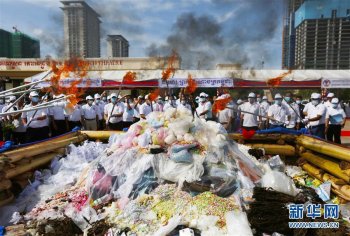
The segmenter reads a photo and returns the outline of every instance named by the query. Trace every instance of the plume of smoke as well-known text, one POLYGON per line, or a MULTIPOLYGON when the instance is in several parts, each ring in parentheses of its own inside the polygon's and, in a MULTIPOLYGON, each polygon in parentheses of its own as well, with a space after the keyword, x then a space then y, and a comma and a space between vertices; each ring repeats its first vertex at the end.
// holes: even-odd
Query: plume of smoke
POLYGON ((198 16, 193 13, 180 14, 172 27, 171 33, 167 38, 165 43, 160 45, 152 44, 146 50, 147 56, 160 56, 169 55, 172 49, 175 49, 180 55, 182 59, 182 67, 185 69, 197 69, 214 68, 217 63, 239 63, 246 67, 255 67, 260 65, 262 58, 268 62, 275 59, 270 49, 272 40, 281 35, 280 28, 282 21, 282 1, 274 0, 240 1, 236 0, 212 0, 213 5, 218 8, 233 9, 226 17, 215 18, 207 14, 198 16))

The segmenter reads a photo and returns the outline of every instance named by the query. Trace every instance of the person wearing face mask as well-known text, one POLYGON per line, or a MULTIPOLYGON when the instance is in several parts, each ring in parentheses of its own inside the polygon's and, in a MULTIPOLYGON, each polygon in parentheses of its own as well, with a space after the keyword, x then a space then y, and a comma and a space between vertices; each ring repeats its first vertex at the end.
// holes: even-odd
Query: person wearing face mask
POLYGON ((261 104, 262 100, 261 96, 260 95, 260 94, 255 95, 258 97, 256 99, 257 103, 261 104))
POLYGON ((163 112, 164 111, 163 107, 164 109, 164 104, 163 100, 161 96, 158 96, 156 103, 153 104, 153 111, 159 112, 163 112))
POLYGON ((292 93, 288 92, 285 96, 283 101, 286 103, 285 105, 288 110, 289 110, 290 116, 290 121, 288 125, 286 125, 286 128, 290 129, 294 129, 299 130, 300 126, 301 118, 300 114, 299 107, 295 102, 294 104, 292 97, 292 93))
POLYGON ((98 126, 98 130, 103 130, 104 128, 104 123, 105 125, 104 118, 104 108, 106 104, 101 100, 101 97, 97 92, 94 96, 94 105, 98 108, 99 112, 98 113, 99 119, 98 126))
POLYGON ((321 95, 318 93, 313 93, 311 96, 311 102, 305 105, 303 112, 306 118, 302 120, 304 124, 309 124, 309 126, 311 134, 320 138, 325 139, 325 119, 327 110, 324 104, 321 103, 321 95))
POLYGON ((106 122, 106 124, 109 130, 117 130, 121 131, 123 128, 123 115, 125 108, 124 104, 118 100, 122 98, 121 97, 117 98, 117 94, 112 92, 111 97, 111 103, 108 104, 106 110, 107 114, 106 112, 104 115, 106 122))
POLYGON ((191 105, 187 102, 187 100, 185 96, 182 96, 181 99, 180 104, 176 107, 178 108, 185 109, 189 109, 187 110, 192 111, 191 105))
POLYGON ((124 104, 123 121, 123 128, 128 128, 132 125, 133 121, 134 113, 134 106, 132 101, 130 95, 127 95, 124 100, 124 104))
MULTIPOLYGON (((39 109, 31 111, 23 112, 21 118, 22 116, 22 121, 24 125, 27 129, 26 128, 27 140, 25 140, 29 143, 49 138, 49 134, 48 117, 48 112, 47 108, 41 108, 43 109, 39 109)), ((34 91, 30 93, 29 97, 31 101, 31 103, 25 106, 24 109, 29 109, 34 107, 38 105, 39 103, 39 94, 35 91, 34 91)))
POLYGON ((169 96, 167 100, 167 96, 166 99, 167 101, 164 106, 163 109, 165 111, 170 108, 175 108, 177 107, 176 103, 176 99, 175 96, 169 96))
POLYGON ((281 95, 277 93, 274 98, 274 104, 269 107, 268 112, 268 116, 269 128, 272 129, 277 127, 281 127, 288 126, 290 123, 291 116, 288 108, 282 104, 282 100, 283 100, 281 95))
POLYGON ((260 129, 266 129, 268 128, 268 124, 266 116, 267 116, 268 110, 270 106, 269 102, 268 104, 267 96, 263 96, 262 99, 261 103, 260 104, 260 115, 262 116, 261 120, 262 120, 260 129))
POLYGON ((199 97, 200 97, 200 102, 197 108, 196 107, 196 111, 199 117, 206 120, 212 120, 212 105, 208 100, 208 95, 202 92, 199 97))
POLYGON ((68 116, 68 120, 69 128, 70 131, 76 127, 82 127, 82 121, 81 123, 82 115, 82 108, 80 102, 74 106, 74 109, 72 113, 68 116))
POLYGON ((327 139, 328 141, 336 143, 341 144, 341 129, 344 128, 346 121, 346 115, 343 109, 339 107, 339 99, 337 98, 332 98, 331 102, 332 106, 327 109, 326 118, 326 133, 327 139))
POLYGON ((140 107, 140 115, 141 119, 146 119, 146 116, 152 112, 151 103, 151 101, 149 99, 149 94, 145 96, 145 101, 140 107))
POLYGON ((260 106, 256 101, 256 97, 255 93, 249 93, 248 98, 248 102, 242 103, 244 104, 239 105, 239 110, 241 111, 240 115, 240 119, 241 127, 247 130, 258 130, 259 126, 259 122, 261 124, 260 110, 260 106), (250 113, 245 113, 245 112, 249 112, 250 113), (248 114, 251 113, 253 114, 248 114))
POLYGON ((89 96, 86 97, 87 104, 83 105, 82 108, 82 119, 85 130, 94 130, 96 131, 98 127, 99 117, 99 109, 96 105, 92 104, 94 103, 94 101, 93 97, 89 95, 89 96))
MULTIPOLYGON (((224 110, 219 111, 217 115, 217 122, 219 123, 225 128, 227 132, 231 131, 232 127, 232 121, 234 121, 232 118, 233 115, 232 110, 228 105, 224 110)), ((223 94, 216 99, 218 100, 225 99, 229 99, 232 97, 228 94, 223 94)))
POLYGON ((143 96, 139 95, 141 96, 138 96, 137 100, 134 101, 134 111, 133 120, 135 124, 137 122, 140 121, 140 112, 139 114, 140 107, 144 102, 143 96))

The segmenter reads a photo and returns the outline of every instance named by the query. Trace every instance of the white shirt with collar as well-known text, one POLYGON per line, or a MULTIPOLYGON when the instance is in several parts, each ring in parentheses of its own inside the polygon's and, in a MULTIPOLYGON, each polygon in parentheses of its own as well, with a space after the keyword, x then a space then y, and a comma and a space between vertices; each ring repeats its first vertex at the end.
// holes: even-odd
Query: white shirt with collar
POLYGON ((291 103, 289 107, 289 104, 288 107, 287 107, 289 111, 290 116, 291 116, 289 124, 286 128, 295 128, 296 124, 296 123, 300 123, 301 122, 300 117, 300 113, 298 104, 294 103, 291 103))
POLYGON ((145 102, 140 106, 139 110, 139 114, 142 115, 146 116, 152 112, 152 109, 150 105, 149 105, 145 102))
POLYGON ((343 109, 338 107, 336 108, 330 107, 327 109, 326 118, 327 119, 329 119, 329 124, 334 125, 339 125, 343 124, 344 119, 346 119, 346 115, 343 109))
MULTIPOLYGON (((39 109, 32 111, 23 112, 21 117, 27 119, 27 125, 30 121, 30 123, 28 127, 33 128, 41 128, 47 126, 48 126, 48 118, 47 118, 43 120, 37 120, 38 117, 47 116, 48 114, 48 109, 46 108, 41 108, 43 109, 39 109)), ((25 106, 24 109, 29 109, 33 107, 36 107, 31 104, 29 104, 25 106)))
POLYGON ((50 107, 49 110, 49 114, 51 117, 52 115, 54 120, 65 120, 64 108, 61 106, 53 106, 55 107, 50 107))
POLYGON ((201 118, 207 119, 211 119, 212 117, 212 107, 211 102, 207 101, 203 103, 201 102, 199 103, 197 109, 196 107, 197 114, 200 115, 200 117, 201 118), (206 114, 202 115, 199 114, 203 113, 205 111, 209 111, 206 114))
POLYGON ((72 113, 72 114, 69 115, 68 118, 69 121, 76 122, 81 120, 82 113, 82 109, 80 105, 76 104, 74 107, 74 109, 72 113))
POLYGON ((289 119, 287 118, 290 114, 289 110, 285 105, 281 104, 281 105, 274 104, 270 106, 268 112, 268 116, 273 118, 276 119, 277 121, 275 121, 270 119, 269 123, 273 125, 281 125, 287 121, 289 119), (282 123, 276 122, 278 121, 280 121, 282 123))
POLYGON ((92 104, 91 106, 88 104, 86 104, 82 106, 82 116, 84 116, 84 118, 89 120, 96 119, 96 114, 98 117, 99 112, 99 108, 95 105, 92 104))
POLYGON ((122 114, 124 113, 124 108, 125 110, 124 104, 121 102, 119 102, 115 104, 111 103, 110 102, 107 106, 106 104, 106 112, 108 113, 104 113, 107 115, 107 119, 106 122, 109 121, 109 123, 114 123, 112 124, 118 123, 122 121, 123 121, 123 115, 119 117, 111 117, 111 115, 122 114))
POLYGON ((321 117, 321 119, 316 121, 311 121, 308 123, 312 126, 315 126, 325 124, 325 121, 327 110, 326 106, 324 104, 320 103, 316 106, 315 106, 310 102, 305 105, 303 112, 306 112, 307 114, 306 118, 309 119, 311 119, 317 117, 319 114, 321 117))
MULTIPOLYGON (((267 116, 270 105, 267 101, 262 101, 260 104, 260 115, 263 116, 267 116)), ((264 117, 263 118, 262 116, 262 120, 265 121, 268 119, 264 117)))
POLYGON ((99 111, 98 116, 100 121, 101 120, 102 120, 104 116, 103 117, 104 113, 104 109, 106 105, 107 104, 103 101, 100 101, 97 105, 95 101, 93 104, 98 107, 99 111))
POLYGON ((131 110, 130 108, 129 110, 128 107, 127 103, 124 103, 123 121, 126 122, 131 122, 133 121, 134 113, 134 106, 131 102, 130 104, 129 102, 131 110))
POLYGON ((225 108, 225 109, 219 112, 217 116, 217 118, 219 123, 229 123, 231 120, 233 116, 232 115, 231 109, 227 108, 225 108))
POLYGON ((258 103, 254 103, 252 104, 249 102, 245 102, 244 104, 240 105, 240 109, 241 113, 243 116, 243 126, 246 127, 254 127, 258 126, 258 117, 260 114, 260 106, 258 103), (254 115, 246 113, 243 112, 246 111, 254 114, 254 115))

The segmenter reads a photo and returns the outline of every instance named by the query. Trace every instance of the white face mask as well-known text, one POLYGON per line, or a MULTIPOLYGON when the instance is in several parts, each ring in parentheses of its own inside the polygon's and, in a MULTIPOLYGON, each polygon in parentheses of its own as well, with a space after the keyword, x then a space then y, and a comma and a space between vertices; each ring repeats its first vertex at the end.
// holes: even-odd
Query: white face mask
POLYGON ((301 104, 301 101, 300 100, 296 100, 297 105, 298 104, 301 104))
POLYGON ((311 101, 312 105, 317 106, 319 103, 319 101, 317 100, 313 100, 311 101))
POLYGON ((338 104, 334 103, 332 103, 332 107, 335 108, 339 107, 338 106, 338 104))
POLYGON ((205 102, 205 98, 200 98, 199 101, 201 102, 205 102))
POLYGON ((255 99, 253 98, 248 98, 249 103, 253 104, 255 101, 255 99))

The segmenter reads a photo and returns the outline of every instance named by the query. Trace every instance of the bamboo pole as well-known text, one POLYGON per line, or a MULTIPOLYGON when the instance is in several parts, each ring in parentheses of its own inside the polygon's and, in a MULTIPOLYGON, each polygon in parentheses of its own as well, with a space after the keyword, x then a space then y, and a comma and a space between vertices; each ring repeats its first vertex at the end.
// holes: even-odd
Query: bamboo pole
POLYGON ((87 135, 82 134, 77 135, 77 136, 65 139, 53 140, 51 140, 44 142, 32 145, 15 150, 6 152, 1 155, 0 154, 0 159, 4 158, 8 159, 10 163, 16 162, 24 158, 28 158, 34 156, 52 151, 66 146, 73 143, 78 143, 83 141, 87 139, 87 135))
POLYGON ((51 153, 47 153, 36 156, 31 162, 25 165, 20 165, 13 168, 7 169, 5 172, 5 177, 9 179, 22 174, 29 171, 37 168, 44 165, 49 163, 53 158, 57 156, 57 153, 53 152, 51 153))
POLYGON ((338 163, 333 161, 328 158, 316 155, 312 153, 308 152, 301 154, 301 157, 309 162, 314 165, 326 171, 331 174, 340 178, 344 180, 348 183, 350 183, 350 177, 343 172, 340 168, 338 163))
POLYGON ((264 149, 266 154, 271 155, 278 155, 291 156, 295 156, 296 154, 295 149, 296 148, 290 145, 286 145, 268 144, 261 144, 255 143, 253 144, 246 144, 246 146, 249 146, 253 148, 262 148, 264 149))
POLYGON ((254 136, 249 139, 245 139, 244 138, 242 134, 238 133, 229 133, 228 135, 231 139, 236 140, 244 139, 244 140, 259 141, 271 141, 276 142, 281 139, 287 142, 292 142, 294 143, 296 136, 297 135, 283 134, 254 134, 254 136))
POLYGON ((87 135, 88 139, 95 140, 108 140, 111 135, 116 134, 122 134, 126 132, 120 131, 92 131, 84 130, 79 132, 85 135, 87 135))
POLYGON ((350 148, 345 147, 343 146, 337 145, 324 141, 304 135, 300 136, 296 138, 298 144, 316 152, 338 159, 348 161, 350 162, 350 148))

